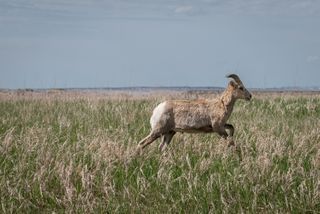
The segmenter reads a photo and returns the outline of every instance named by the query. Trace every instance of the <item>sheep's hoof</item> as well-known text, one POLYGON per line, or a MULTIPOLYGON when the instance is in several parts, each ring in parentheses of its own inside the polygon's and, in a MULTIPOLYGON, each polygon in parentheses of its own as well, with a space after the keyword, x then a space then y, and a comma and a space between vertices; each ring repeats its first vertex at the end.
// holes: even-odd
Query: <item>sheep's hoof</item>
POLYGON ((142 155, 142 151, 143 149, 141 145, 138 145, 135 152, 135 155, 139 155, 138 156, 142 155))
POLYGON ((238 156, 240 161, 242 161, 242 153, 241 148, 239 143, 235 144, 234 141, 230 141, 228 145, 228 149, 229 147, 234 153, 235 154, 238 156))
POLYGON ((228 147, 235 146, 235 144, 233 140, 229 140, 229 142, 228 147))
POLYGON ((166 146, 165 143, 161 143, 158 148, 159 148, 159 151, 162 152, 164 151, 166 146))

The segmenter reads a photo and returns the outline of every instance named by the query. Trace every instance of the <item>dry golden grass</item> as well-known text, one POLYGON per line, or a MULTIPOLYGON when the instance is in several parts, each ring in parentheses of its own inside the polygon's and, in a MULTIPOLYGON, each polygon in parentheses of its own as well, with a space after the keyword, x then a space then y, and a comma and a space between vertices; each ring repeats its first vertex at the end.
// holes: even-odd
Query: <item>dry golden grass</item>
POLYGON ((158 151, 158 141, 147 147, 141 155, 136 153, 137 142, 149 132, 149 118, 154 107, 160 102, 166 99, 183 98, 190 99, 215 97, 218 93, 198 92, 133 92, 77 92, 51 91, 46 93, 42 92, 0 92, 0 163, 1 213, 30 212, 94 212, 173 213, 182 212, 216 213, 261 212, 265 213, 286 212, 320 212, 320 95, 316 93, 256 93, 251 103, 239 101, 236 105, 230 121, 236 127, 235 138, 238 148, 228 148, 226 143, 214 134, 177 134, 168 148, 163 154, 158 151))

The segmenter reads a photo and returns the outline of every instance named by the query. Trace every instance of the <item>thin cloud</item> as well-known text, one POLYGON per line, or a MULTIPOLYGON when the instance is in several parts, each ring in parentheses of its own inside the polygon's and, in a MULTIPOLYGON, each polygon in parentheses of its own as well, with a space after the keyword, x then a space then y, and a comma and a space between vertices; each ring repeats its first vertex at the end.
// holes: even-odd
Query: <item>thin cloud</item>
POLYGON ((189 5, 185 6, 180 6, 175 9, 175 13, 191 13, 193 11, 193 7, 189 5))
POLYGON ((210 6, 211 5, 213 6, 208 8, 213 10, 238 14, 244 14, 265 15, 313 15, 320 14, 320 2, 311 0, 231 0, 227 1, 221 0, 202 0, 210 6))
POLYGON ((0 2, 0 10, 23 10, 46 11, 58 11, 62 13, 76 13, 85 14, 89 11, 96 13, 96 12, 107 15, 115 15, 124 14, 128 15, 133 14, 141 14, 142 17, 147 13, 156 13, 159 15, 167 16, 168 14, 172 14, 172 10, 176 14, 186 14, 199 15, 223 13, 269 15, 320 15, 320 1, 308 0, 199 0, 176 0, 168 1, 156 0, 150 1, 138 0, 134 1, 118 0, 95 1, 87 0, 45 0, 4 0, 0 2))
POLYGON ((320 57, 318 56, 308 56, 307 58, 307 62, 310 63, 320 61, 320 57))

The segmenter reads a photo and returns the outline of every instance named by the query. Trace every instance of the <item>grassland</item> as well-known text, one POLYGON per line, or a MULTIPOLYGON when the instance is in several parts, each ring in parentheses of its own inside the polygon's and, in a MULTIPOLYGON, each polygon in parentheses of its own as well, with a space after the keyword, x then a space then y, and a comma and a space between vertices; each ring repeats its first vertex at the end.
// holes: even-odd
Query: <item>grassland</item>
POLYGON ((146 95, 61 92, 46 93, 26 92, 0 92, 0 212, 7 213, 63 212, 90 213, 94 212, 109 213, 277 213, 289 212, 294 213, 320 213, 320 95, 290 94, 256 94, 252 102, 238 101, 230 121, 236 127, 235 140, 238 149, 230 148, 215 134, 177 134, 168 148, 163 154, 158 151, 158 141, 146 148, 142 154, 135 153, 137 142, 149 132, 149 118, 153 108, 164 99, 181 98, 214 97, 216 94, 181 93, 144 94, 146 95))

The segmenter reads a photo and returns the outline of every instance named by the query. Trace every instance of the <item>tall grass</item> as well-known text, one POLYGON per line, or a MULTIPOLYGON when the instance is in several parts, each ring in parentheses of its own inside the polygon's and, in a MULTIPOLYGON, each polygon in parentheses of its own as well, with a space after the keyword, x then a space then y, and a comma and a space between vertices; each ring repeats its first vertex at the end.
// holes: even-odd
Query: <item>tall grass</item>
POLYGON ((96 98, 90 95, 68 96, 62 94, 47 98, 43 96, 11 96, 0 94, 0 208, 2 213, 31 212, 63 212, 162 213, 215 213, 262 212, 266 213, 283 212, 320 212, 320 97, 316 95, 309 96, 261 95, 248 102, 241 101, 237 103, 230 121, 236 127, 235 140, 238 149, 231 148, 215 134, 177 134, 165 152, 161 153, 157 150, 158 141, 146 148, 142 154, 136 154, 137 142, 149 133, 149 118, 153 108, 161 101, 161 96, 132 99, 120 96, 116 99, 107 97, 96 98))

